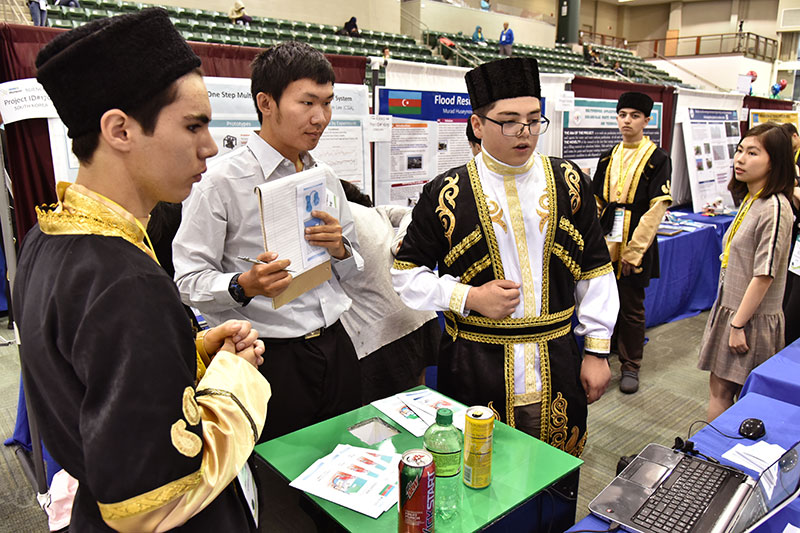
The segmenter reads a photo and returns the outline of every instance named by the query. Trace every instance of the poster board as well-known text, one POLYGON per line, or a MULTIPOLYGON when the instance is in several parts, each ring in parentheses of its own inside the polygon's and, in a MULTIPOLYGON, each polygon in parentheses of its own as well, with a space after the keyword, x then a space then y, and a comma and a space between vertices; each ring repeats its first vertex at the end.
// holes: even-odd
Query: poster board
MULTIPOLYGON (((336 172, 338 177, 354 183, 367 194, 371 194, 371 182, 369 178, 371 166, 369 143, 364 134, 365 123, 369 113, 368 90, 366 86, 349 84, 334 84, 334 99, 331 104, 332 118, 315 149, 310 152, 312 156, 326 163, 336 172)), ((218 148, 218 154, 206 161, 209 162, 247 144, 250 135, 259 130, 260 126, 250 90, 250 80, 246 78, 204 77, 212 110, 212 119, 209 125, 209 131, 218 148)), ((61 181, 74 182, 77 176, 78 161, 72 153, 71 144, 66 128, 59 118, 48 118, 48 126, 56 182, 61 181)))
MULTIPOLYGON (((564 112, 564 126, 562 134, 562 157, 574 161, 591 179, 597 166, 599 156, 623 140, 617 122, 616 100, 584 98, 575 98, 572 109, 564 112)), ((663 115, 663 104, 655 101, 651 114, 651 118, 643 133, 657 145, 661 146, 661 134, 663 115)))
MULTIPOLYGON (((670 154, 672 161, 673 169, 671 190, 673 199, 673 205, 684 205, 692 202, 692 177, 686 155, 686 144, 683 133, 683 124, 689 122, 689 109, 710 109, 737 110, 739 122, 747 120, 747 108, 743 106, 745 98, 743 94, 733 93, 725 93, 680 87, 676 89, 677 98, 675 108, 675 124, 673 130, 673 140, 670 154)), ((691 164, 696 164, 692 159, 691 164)))
POLYGON ((688 119, 682 123, 683 142, 694 212, 701 212, 704 205, 721 199, 724 206, 730 208, 734 207, 733 199, 727 187, 731 178, 733 159, 740 136, 738 110, 710 109, 689 108, 688 119))
POLYGON ((423 186, 437 175, 454 167, 465 164, 472 156, 466 136, 466 123, 472 113, 469 94, 434 91, 420 91, 379 88, 377 114, 392 116, 390 142, 376 142, 375 204, 415 205, 423 186))
POLYGON ((800 112, 788 110, 765 110, 751 109, 749 112, 749 128, 762 123, 773 122, 781 124, 784 123, 790 123, 800 130, 800 112))

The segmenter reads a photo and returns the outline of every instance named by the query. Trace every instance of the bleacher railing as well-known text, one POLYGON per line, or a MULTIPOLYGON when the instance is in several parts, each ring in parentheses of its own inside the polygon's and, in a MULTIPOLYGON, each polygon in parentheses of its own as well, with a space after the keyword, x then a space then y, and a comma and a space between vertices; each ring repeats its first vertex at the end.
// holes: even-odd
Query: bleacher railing
POLYGON ((588 44, 586 43, 596 44, 618 48, 625 48, 627 44, 627 40, 625 39, 610 35, 594 32, 582 30, 579 34, 581 44, 588 44))
POLYGON ((778 51, 778 42, 773 39, 747 32, 714 34, 629 42, 627 48, 643 58, 648 59, 660 56, 669 57, 677 57, 728 54, 742 54, 746 56, 765 61, 772 62, 777 59, 778 51))

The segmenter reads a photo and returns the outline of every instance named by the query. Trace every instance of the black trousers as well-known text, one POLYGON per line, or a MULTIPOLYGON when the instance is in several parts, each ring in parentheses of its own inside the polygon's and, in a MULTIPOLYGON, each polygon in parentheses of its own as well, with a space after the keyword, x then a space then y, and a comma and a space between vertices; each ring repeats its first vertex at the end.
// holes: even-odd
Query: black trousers
POLYGON ((642 362, 645 336, 645 311, 644 307, 645 289, 623 278, 617 281, 620 304, 620 308, 612 340, 616 343, 622 371, 630 371, 638 373, 642 362))
POLYGON ((361 406, 361 381, 357 355, 350 339, 341 323, 337 321, 320 335, 310 339, 284 339, 264 338, 265 345, 264 362, 259 369, 271 385, 272 394, 268 404, 266 421, 259 442, 263 442, 283 435, 357 408, 361 406))

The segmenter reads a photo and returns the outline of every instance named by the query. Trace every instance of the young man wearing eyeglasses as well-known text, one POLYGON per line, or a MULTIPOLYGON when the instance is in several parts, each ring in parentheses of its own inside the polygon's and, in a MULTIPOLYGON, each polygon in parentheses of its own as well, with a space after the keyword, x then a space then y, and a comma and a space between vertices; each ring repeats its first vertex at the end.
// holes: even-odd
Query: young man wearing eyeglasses
POLYGON ((580 455, 585 444, 587 405, 602 396, 610 378, 607 356, 618 307, 617 294, 608 253, 602 237, 588 180, 572 162, 536 153, 537 138, 547 130, 548 120, 542 116, 537 62, 530 58, 510 58, 483 64, 465 75, 473 109, 471 121, 476 136, 482 141, 482 152, 467 164, 448 171, 426 184, 392 270, 394 287, 409 307, 445 311, 446 330, 441 342, 438 376, 439 390, 467 405, 488 405, 502 421, 574 455, 580 455), (586 336, 585 354, 582 358, 571 332, 571 321, 577 311, 577 334, 586 336))
POLYGON ((659 277, 659 264, 656 234, 659 224, 672 201, 670 190, 671 162, 669 155, 644 135, 644 129, 649 122, 654 100, 642 93, 628 92, 620 95, 617 106, 617 121, 624 140, 601 155, 592 183, 603 230, 615 271, 620 300, 620 310, 614 334, 621 365, 620 391, 627 394, 635 393, 639 386, 638 376, 643 354, 645 331, 645 314, 644 305, 645 291, 650 279, 659 277))

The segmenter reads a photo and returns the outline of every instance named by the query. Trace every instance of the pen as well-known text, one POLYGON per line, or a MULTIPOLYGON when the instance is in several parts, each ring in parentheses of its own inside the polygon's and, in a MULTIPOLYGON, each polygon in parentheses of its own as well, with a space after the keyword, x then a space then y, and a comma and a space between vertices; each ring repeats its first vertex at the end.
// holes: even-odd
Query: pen
MULTIPOLYGON (((270 264, 263 261, 246 256, 238 256, 238 259, 254 264, 265 264, 263 265, 270 264)), ((288 268, 283 270, 292 274, 296 272, 288 268)))

